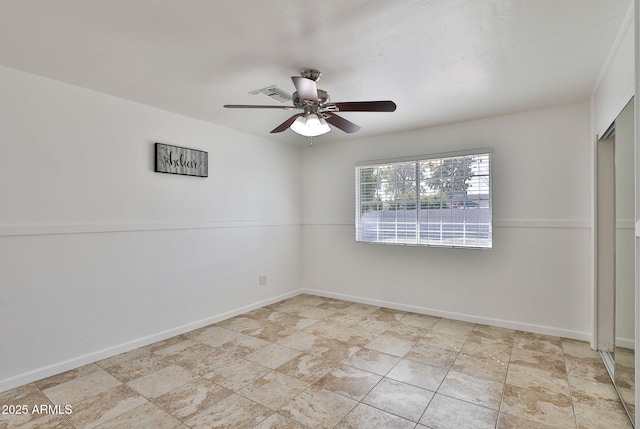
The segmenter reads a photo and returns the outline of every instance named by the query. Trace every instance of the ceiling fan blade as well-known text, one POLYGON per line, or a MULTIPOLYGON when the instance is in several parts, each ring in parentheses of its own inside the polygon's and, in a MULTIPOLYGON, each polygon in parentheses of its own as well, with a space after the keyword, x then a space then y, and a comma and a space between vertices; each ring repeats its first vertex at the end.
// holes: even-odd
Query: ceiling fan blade
POLYGON ((359 130, 361 127, 333 113, 326 113, 324 115, 327 122, 332 125, 338 128, 347 133, 353 133, 359 130))
POLYGON ((229 108, 249 108, 270 109, 277 109, 292 110, 297 108, 294 106, 289 106, 267 105, 225 105, 222 107, 229 108))
POLYGON ((291 78, 295 86, 300 100, 310 100, 317 104, 318 100, 317 85, 315 81, 303 77, 297 76, 290 77, 291 78))
POLYGON ((333 105, 337 107, 339 111, 344 112, 349 111, 372 112, 392 112, 396 110, 396 104, 392 101, 366 101, 362 102, 346 102, 330 103, 329 106, 333 105))
POLYGON ((300 116, 303 114, 301 113, 293 116, 288 119, 270 132, 271 133, 279 133, 284 131, 289 128, 294 121, 300 116))

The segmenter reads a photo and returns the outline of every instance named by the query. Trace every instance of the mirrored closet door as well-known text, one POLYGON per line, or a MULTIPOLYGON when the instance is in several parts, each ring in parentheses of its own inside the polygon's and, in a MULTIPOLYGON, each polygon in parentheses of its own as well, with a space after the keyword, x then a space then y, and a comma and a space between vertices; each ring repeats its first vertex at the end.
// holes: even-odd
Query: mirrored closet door
POLYGON ((635 263, 635 238, 634 221, 635 217, 634 138, 634 102, 631 100, 612 125, 602 139, 598 143, 598 224, 598 316, 599 320, 598 347, 620 397, 633 423, 635 423, 635 263))
POLYGON ((615 258, 616 263, 615 282, 615 323, 614 382, 619 394, 633 421, 635 413, 635 345, 635 238, 634 221, 635 217, 634 140, 634 103, 632 99, 615 121, 614 151, 615 155, 616 211, 615 258))

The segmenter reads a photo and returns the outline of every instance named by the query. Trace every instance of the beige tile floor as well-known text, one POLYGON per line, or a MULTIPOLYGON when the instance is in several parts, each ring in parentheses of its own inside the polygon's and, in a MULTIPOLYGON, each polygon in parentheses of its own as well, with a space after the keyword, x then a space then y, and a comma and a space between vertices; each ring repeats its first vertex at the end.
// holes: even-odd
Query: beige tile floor
POLYGON ((308 295, 300 296, 179 336, 5 392, 0 393, 1 405, 27 406, 28 414, 0 414, 0 428, 168 428, 294 429, 313 428, 454 429, 631 428, 599 356, 584 342, 468 323, 308 295), (33 413, 33 405, 70 405, 70 412, 33 413))

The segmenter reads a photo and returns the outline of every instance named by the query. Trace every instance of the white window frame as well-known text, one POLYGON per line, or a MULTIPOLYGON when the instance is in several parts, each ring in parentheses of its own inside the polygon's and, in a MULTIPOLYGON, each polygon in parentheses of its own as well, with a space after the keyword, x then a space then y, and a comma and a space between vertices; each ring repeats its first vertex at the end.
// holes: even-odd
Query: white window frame
POLYGON ((359 162, 355 164, 355 241, 365 243, 475 249, 493 249, 492 229, 492 174, 492 148, 476 149, 408 157, 359 162), (464 181, 474 181, 461 190, 435 192, 427 183, 432 176, 423 176, 423 171, 431 172, 431 168, 444 160, 463 157, 472 158, 471 172, 464 181), (405 179, 384 181, 383 170, 395 172, 394 167, 402 167, 408 172, 405 176, 411 176, 412 163, 416 165, 414 175, 405 179), (375 200, 363 201, 361 193, 367 183, 375 195, 375 200), (398 200, 398 189, 404 183, 414 187, 412 192, 404 190, 403 199, 398 200), (372 182, 362 183, 367 168, 372 170, 372 182), (416 196, 405 197, 412 193, 416 196))

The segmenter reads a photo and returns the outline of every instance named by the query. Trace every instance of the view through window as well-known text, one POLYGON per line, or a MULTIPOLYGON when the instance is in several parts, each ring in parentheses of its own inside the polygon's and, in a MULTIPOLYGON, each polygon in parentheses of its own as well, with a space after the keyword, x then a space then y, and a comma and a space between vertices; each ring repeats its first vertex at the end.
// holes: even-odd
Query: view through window
POLYGON ((491 148, 480 150, 356 164, 356 241, 378 243, 475 248, 492 248, 491 167, 491 148))

